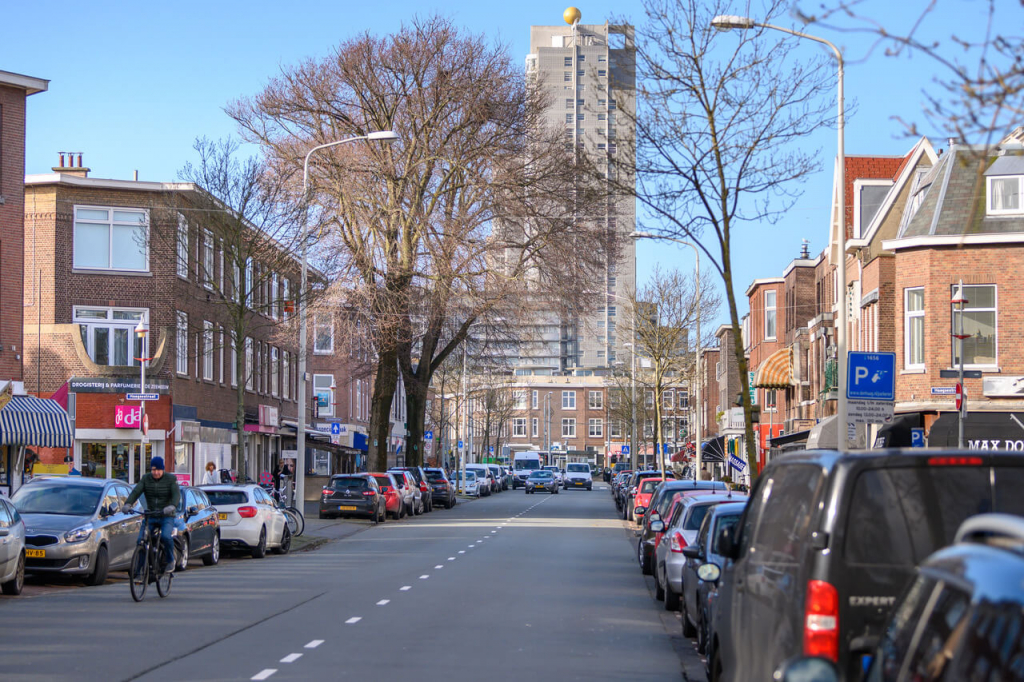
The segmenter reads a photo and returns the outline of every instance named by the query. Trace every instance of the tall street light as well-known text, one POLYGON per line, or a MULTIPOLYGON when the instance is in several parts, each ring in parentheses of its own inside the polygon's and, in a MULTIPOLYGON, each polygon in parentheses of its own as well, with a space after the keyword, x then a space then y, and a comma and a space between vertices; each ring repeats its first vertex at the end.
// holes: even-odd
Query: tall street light
POLYGON ((297 446, 297 457, 295 475, 295 497, 293 502, 300 510, 304 504, 306 402, 307 287, 308 269, 308 238, 309 162, 312 155, 318 151, 357 141, 375 141, 393 143, 399 139, 396 132, 385 130, 352 137, 316 146, 308 151, 304 158, 302 202, 305 204, 301 229, 301 284, 299 302, 299 349, 298 370, 300 382, 298 401, 297 446))
POLYGON ((695 275, 697 298, 696 333, 697 340, 696 363, 695 400, 697 408, 695 412, 695 480, 701 480, 702 459, 703 415, 703 408, 701 400, 701 386, 702 382, 701 365, 702 355, 701 316, 702 298, 700 274, 700 251, 693 243, 680 239, 662 236, 644 232, 635 232, 630 235, 633 239, 663 239, 688 246, 694 251, 696 260, 695 275))
POLYGON ((725 15, 719 15, 712 20, 711 25, 722 32, 734 29, 747 30, 757 27, 775 30, 823 44, 831 49, 837 61, 838 101, 837 127, 838 133, 837 160, 837 213, 836 250, 838 254, 838 281, 839 319, 836 328, 836 338, 838 361, 837 387, 838 391, 838 412, 837 445, 840 450, 846 450, 849 446, 847 391, 848 355, 847 350, 848 312, 847 306, 845 189, 844 112, 844 63, 842 52, 831 42, 825 39, 783 27, 760 22, 748 17, 725 15))

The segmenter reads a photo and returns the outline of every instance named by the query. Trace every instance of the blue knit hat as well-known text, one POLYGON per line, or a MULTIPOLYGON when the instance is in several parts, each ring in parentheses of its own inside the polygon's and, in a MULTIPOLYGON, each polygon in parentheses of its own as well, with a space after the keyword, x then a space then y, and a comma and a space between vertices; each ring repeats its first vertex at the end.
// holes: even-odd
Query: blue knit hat
POLYGON ((150 467, 160 470, 163 470, 165 467, 163 458, 159 456, 156 456, 151 459, 150 467))

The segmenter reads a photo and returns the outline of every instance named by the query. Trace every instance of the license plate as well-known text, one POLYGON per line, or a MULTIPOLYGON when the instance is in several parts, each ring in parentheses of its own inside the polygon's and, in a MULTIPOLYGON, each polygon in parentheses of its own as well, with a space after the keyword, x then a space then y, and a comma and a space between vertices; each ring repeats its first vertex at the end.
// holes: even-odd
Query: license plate
POLYGON ((221 520, 227 520, 228 516, 227 513, 218 513, 218 519, 221 520))
POLYGON ((581 481, 576 481, 574 485, 581 486, 585 484, 581 481))
POLYGON ((45 550, 39 549, 25 549, 26 558, 45 558, 45 550))
POLYGON ((340 505, 339 510, 346 511, 353 511, 357 510, 357 507, 353 506, 341 506, 340 505))

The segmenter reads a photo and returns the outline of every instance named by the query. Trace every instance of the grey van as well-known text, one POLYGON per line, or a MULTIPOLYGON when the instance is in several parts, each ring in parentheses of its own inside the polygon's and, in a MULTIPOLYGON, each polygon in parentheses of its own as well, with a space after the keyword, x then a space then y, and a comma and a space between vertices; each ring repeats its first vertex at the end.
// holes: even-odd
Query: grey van
POLYGON ((771 462, 757 479, 747 507, 736 528, 724 528, 718 537, 720 552, 726 560, 719 577, 702 568, 701 579, 721 581, 708 649, 712 680, 766 681, 789 660, 802 655, 823 657, 835 661, 842 679, 858 680, 895 602, 914 575, 915 566, 934 551, 951 543, 960 524, 969 517, 994 511, 1024 516, 1024 455, 1009 452, 893 449, 864 452, 808 451, 784 455, 771 462))

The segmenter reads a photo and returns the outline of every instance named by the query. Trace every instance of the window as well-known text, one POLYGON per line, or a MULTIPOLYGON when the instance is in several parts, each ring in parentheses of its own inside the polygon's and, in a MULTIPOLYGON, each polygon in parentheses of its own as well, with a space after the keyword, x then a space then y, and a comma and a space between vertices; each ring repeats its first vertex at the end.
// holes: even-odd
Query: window
POLYGON ((671 410, 674 406, 674 395, 672 391, 665 391, 663 394, 663 408, 671 410))
POLYGON ((231 347, 230 351, 231 365, 230 371, 231 385, 235 389, 238 385, 238 380, 237 361, 238 361, 236 345, 236 336, 234 331, 232 331, 230 336, 231 340, 231 347))
POLYGON ((282 397, 286 400, 290 399, 291 376, 290 361, 290 353, 287 351, 282 351, 282 397))
POLYGON ((925 364, 924 355, 924 325, 925 321, 924 300, 924 288, 910 288, 905 290, 905 367, 909 369, 918 368, 924 368, 925 364))
POLYGON ((224 384, 224 356, 225 334, 222 326, 219 331, 219 347, 218 352, 219 356, 218 360, 219 372, 219 376, 218 380, 220 384, 224 384))
POLYGON ((622 427, 622 420, 612 420, 610 423, 610 438, 621 438, 623 430, 622 427))
POLYGON ((74 214, 73 259, 75 268, 106 270, 148 272, 148 212, 141 209, 125 209, 76 206, 74 214))
POLYGON ((534 438, 538 437, 539 433, 539 419, 535 417, 531 419, 531 434, 534 438))
POLYGON ((1024 176, 993 176, 988 178, 988 215, 1009 214, 1022 213, 1021 198, 1021 181, 1024 176))
POLYGON ((177 276, 188 279, 188 225, 184 217, 179 214, 178 219, 177 242, 177 276))
POLYGON ((562 427, 561 432, 562 438, 576 438, 576 418, 562 418, 562 427))
POLYGON ((254 378, 254 355, 253 342, 251 337, 246 337, 244 342, 245 360, 245 389, 253 392, 255 383, 254 378))
POLYGON ((531 401, 531 405, 532 409, 538 409, 539 403, 539 394, 538 390, 532 390, 531 401))
POLYGON ((279 281, 277 273, 272 273, 270 281, 271 296, 270 307, 271 318, 278 321, 280 310, 279 287, 279 281))
POLYGON ((212 233, 204 229, 203 236, 203 266, 202 281, 204 288, 212 291, 215 274, 215 264, 214 241, 212 233))
POLYGON ((598 55, 598 61, 599 63, 603 63, 607 62, 607 55, 598 55))
POLYGON ((527 422, 525 418, 514 418, 513 421, 513 430, 512 437, 526 437, 526 424, 527 422))
POLYGON ((333 325, 333 318, 329 315, 314 316, 314 354, 323 355, 328 355, 333 353, 334 334, 333 325))
POLYGON ((600 150, 602 150, 606 148, 606 144, 604 143, 598 143, 596 147, 600 150))
POLYGON ((602 77, 600 78, 606 77, 607 73, 605 69, 599 69, 598 72, 598 77, 602 77))
POLYGON ((643 432, 644 434, 644 438, 652 438, 654 435, 654 419, 646 419, 644 424, 644 428, 643 432))
POLYGON ((280 379, 279 362, 279 349, 276 347, 272 347, 270 357, 270 373, 271 395, 275 397, 279 396, 279 383, 280 379))
POLYGON ((604 113, 598 113, 597 116, 598 121, 606 121, 607 117, 608 116, 604 113))
POLYGON ((565 116, 565 121, 567 124, 571 124, 573 120, 573 114, 571 113, 566 113, 565 116))
POLYGON ((282 304, 281 308, 282 312, 282 318, 285 320, 289 319, 289 316, 291 312, 292 303, 290 299, 290 280, 286 277, 282 277, 281 282, 281 292, 282 304))
POLYGON ((579 54, 578 57, 578 62, 582 63, 586 61, 586 58, 585 54, 579 54))
POLYGON ((176 370, 178 374, 188 376, 188 318, 186 313, 181 311, 176 311, 176 370))
POLYGON ((654 408, 655 404, 655 396, 653 391, 649 390, 645 392, 645 408, 654 408))
POLYGON ((334 390, 335 386, 334 381, 334 376, 330 374, 314 374, 313 379, 313 383, 314 399, 317 410, 317 417, 334 417, 334 390))
POLYGON ((616 101, 617 100, 611 99, 608 103, 608 109, 611 110, 615 110, 617 106, 616 101))
POLYGON ((242 299, 241 294, 240 269, 238 264, 232 260, 232 298, 236 304, 240 304, 242 299))
POLYGON ((576 409, 576 391, 562 391, 562 409, 576 409))
POLYGON ((244 294, 245 306, 251 308, 253 300, 253 294, 254 264, 252 258, 247 258, 245 265, 245 280, 241 287, 244 294))
POLYGON ((592 418, 588 420, 588 435, 591 437, 603 437, 603 420, 599 418, 592 418))
POLYGON ((224 261, 223 242, 219 240, 218 245, 219 246, 218 253, 218 268, 217 272, 218 278, 218 290, 222 295, 224 292, 224 261))
POLYGON ((576 117, 577 122, 578 121, 585 121, 585 118, 586 114, 584 113, 578 113, 576 117))
MULTIPOLYGON (((963 342, 964 365, 993 366, 997 364, 997 320, 996 313, 997 297, 995 285, 964 285, 963 290, 967 302, 964 306, 963 314, 963 334, 969 336, 963 342)), ((952 318, 952 334, 960 334, 960 312, 954 308, 952 318)), ((959 353, 960 343, 953 343, 952 359, 954 367, 959 366, 960 360, 959 353)))
POLYGON ((689 409, 688 392, 687 390, 677 390, 677 405, 679 409, 684 410, 689 409))
POLYGON ((765 340, 774 340, 776 337, 776 291, 766 291, 764 294, 765 316, 765 340))
POLYGON ((568 56, 564 57, 564 66, 567 67, 571 67, 572 65, 572 58, 571 56, 568 56))
POLYGON ((572 75, 570 71, 565 71, 563 74, 563 82, 571 82, 572 78, 572 75))
POLYGON ((209 321, 203 321, 203 379, 209 381, 213 381, 214 369, 214 340, 213 323, 209 321))
POLYGON ((603 393, 600 391, 589 391, 588 404, 591 409, 603 409, 603 393))
POLYGON ((577 76, 578 78, 582 78, 585 77, 585 71, 583 70, 578 70, 577 72, 577 76))
POLYGON ((606 106, 607 103, 605 99, 598 99, 597 102, 598 102, 598 106, 602 107, 606 106))
POLYGON ((573 106, 573 98, 566 98, 565 101, 565 108, 570 110, 573 106))
POLYGON ((148 309, 131 309, 88 307, 74 307, 74 322, 79 325, 82 342, 90 358, 98 365, 113 366, 138 366, 138 358, 147 357, 146 348, 133 331, 141 320, 144 327, 148 325, 148 309))
POLYGON ((614 306, 609 306, 608 309, 608 316, 611 317, 615 317, 616 315, 616 307, 614 306))

